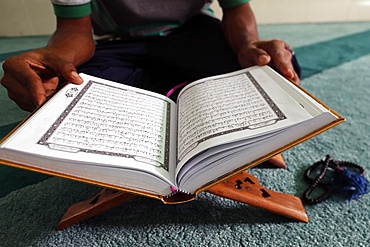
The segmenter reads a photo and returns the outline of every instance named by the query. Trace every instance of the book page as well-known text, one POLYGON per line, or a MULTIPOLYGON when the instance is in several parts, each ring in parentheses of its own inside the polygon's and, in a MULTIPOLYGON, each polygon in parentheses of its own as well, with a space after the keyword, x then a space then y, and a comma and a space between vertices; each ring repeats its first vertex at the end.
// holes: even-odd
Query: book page
POLYGON ((271 78, 265 73, 254 67, 254 69, 250 69, 202 80, 188 86, 180 93, 178 103, 178 119, 179 123, 178 132, 178 159, 180 166, 194 155, 207 149, 214 146, 223 144, 240 139, 247 138, 263 134, 264 135, 293 123, 313 117, 308 112, 291 97, 280 87, 276 84, 271 82, 271 78))
POLYGON ((176 168, 176 182, 183 192, 192 193, 212 181, 217 181, 222 177, 263 158, 277 151, 297 144, 323 130, 328 126, 337 123, 338 117, 304 91, 284 78, 267 66, 261 67, 256 66, 235 72, 203 79, 190 84, 181 91, 178 98, 178 164, 176 168))
POLYGON ((83 164, 139 170, 151 173, 168 181, 172 181, 175 160, 173 156, 175 139, 171 138, 171 133, 176 133, 175 103, 163 96, 142 90, 88 76, 82 75, 85 80, 84 85, 77 85, 69 84, 59 92, 59 97, 53 98, 10 138, 5 144, 8 148, 36 155, 40 155, 54 159, 60 159, 83 164))
MULTIPOLYGON (((41 145, 46 145, 52 149, 75 152, 83 152, 132 158, 152 164, 162 168, 168 171, 169 163, 169 140, 169 120, 169 109, 170 105, 160 99, 143 94, 138 93, 134 91, 122 89, 118 90, 114 87, 105 85, 94 81, 89 81, 73 102, 66 109, 37 143, 41 145)), ((72 88, 68 93, 73 94, 76 88, 72 88)))

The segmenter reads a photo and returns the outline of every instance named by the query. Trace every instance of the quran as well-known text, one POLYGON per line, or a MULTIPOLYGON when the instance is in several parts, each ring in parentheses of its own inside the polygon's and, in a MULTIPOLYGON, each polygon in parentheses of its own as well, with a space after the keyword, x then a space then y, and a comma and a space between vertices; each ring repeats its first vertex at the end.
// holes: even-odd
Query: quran
POLYGON ((180 91, 176 102, 162 95, 83 74, 84 84, 78 85, 70 83, 65 86, 3 139, 0 146, 0 163, 25 169, 134 193, 160 199, 164 202, 182 200, 180 195, 185 195, 191 198, 215 184, 264 161, 273 156, 341 123, 345 119, 300 87, 282 77, 268 66, 255 66, 234 72, 206 78, 190 83, 180 91))

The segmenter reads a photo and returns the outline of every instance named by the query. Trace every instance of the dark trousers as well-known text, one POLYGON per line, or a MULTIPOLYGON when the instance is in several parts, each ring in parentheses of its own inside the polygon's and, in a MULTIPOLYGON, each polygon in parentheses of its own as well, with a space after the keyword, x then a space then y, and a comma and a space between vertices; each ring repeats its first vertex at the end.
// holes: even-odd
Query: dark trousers
POLYGON ((78 68, 78 72, 83 72, 88 74, 121 83, 165 94, 173 87, 185 81, 189 82, 209 76, 235 71, 241 68, 238 62, 237 57, 226 42, 221 31, 220 25, 220 21, 209 16, 201 15, 195 17, 184 25, 165 37, 150 38, 136 41, 118 41, 102 42, 97 44, 95 53, 92 59, 78 68))

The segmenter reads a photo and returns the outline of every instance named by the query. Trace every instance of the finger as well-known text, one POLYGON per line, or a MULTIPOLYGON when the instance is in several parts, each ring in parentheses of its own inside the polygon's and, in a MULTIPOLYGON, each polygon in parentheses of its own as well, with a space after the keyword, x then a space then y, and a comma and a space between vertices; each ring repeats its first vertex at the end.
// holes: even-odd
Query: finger
MULTIPOLYGON (((41 105, 46 99, 46 94, 41 79, 36 72, 31 69, 27 61, 20 59, 15 58, 11 58, 5 62, 4 62, 3 66, 4 72, 4 77, 2 80, 2 84, 10 91, 12 95, 18 95, 22 98, 30 97, 30 101, 32 101, 35 107, 41 105), (13 93, 16 89, 19 93, 13 93), (13 76, 7 76, 11 74, 13 76), (27 93, 24 93, 26 89, 27 93)), ((17 100, 22 102, 22 99, 17 100)))
POLYGON ((65 60, 61 59, 56 59, 58 60, 49 60, 52 61, 57 61, 49 64, 46 64, 50 69, 57 72, 66 80, 76 84, 81 84, 83 81, 83 79, 79 76, 75 67, 73 64, 65 60))
POLYGON ((281 63, 283 62, 278 63, 274 63, 274 67, 286 78, 294 82, 299 83, 299 78, 292 65, 290 61, 289 62, 281 63))
POLYGON ((247 67, 255 65, 257 65, 261 66, 269 64, 271 60, 271 56, 265 51, 264 50, 259 48, 253 44, 248 44, 247 46, 243 47, 240 51, 238 55, 239 62, 242 67, 247 67))
POLYGON ((11 99, 23 110, 30 112, 34 111, 37 108, 32 101, 26 100, 28 97, 32 97, 30 96, 25 96, 28 92, 23 92, 25 93, 21 96, 24 96, 24 97, 19 98, 19 95, 15 95, 11 92, 8 92, 8 97, 11 99), (15 100, 12 99, 17 99, 15 100), (19 100, 20 99, 22 100, 19 100))
POLYGON ((292 79, 291 79, 295 84, 299 85, 300 83, 300 79, 297 73, 294 71, 294 75, 292 79))
POLYGON ((53 78, 52 78, 48 80, 43 82, 44 90, 45 88, 46 96, 47 98, 54 94, 56 91, 57 85, 58 87, 59 79, 55 77, 53 78))
POLYGON ((37 107, 43 104, 46 100, 46 92, 41 79, 35 72, 31 71, 27 74, 29 75, 23 75, 28 77, 23 78, 23 80, 28 91, 32 99, 35 106, 37 107))
POLYGON ((270 47, 269 47, 268 51, 272 58, 272 63, 277 70, 282 74, 289 79, 293 79, 294 78, 296 74, 293 67, 292 62, 292 48, 284 42, 279 40, 273 40, 270 47))
POLYGON ((281 74, 286 78, 298 84, 299 84, 299 78, 297 74, 294 69, 292 62, 292 55, 293 51, 291 47, 284 42, 279 40, 273 40, 262 44, 262 45, 267 52, 271 55, 271 62, 270 66, 274 68, 281 74))
MULTIPOLYGON (((43 103, 43 101, 37 104, 36 105, 32 99, 32 96, 28 90, 24 85, 19 82, 15 80, 7 79, 8 83, 9 81, 12 86, 11 90, 9 89, 4 85, 8 90, 8 97, 14 101, 21 109, 28 111, 32 111, 43 103)), ((45 94, 46 98, 50 97, 52 95, 56 92, 56 88, 58 84, 58 78, 55 78, 50 81, 43 84, 45 90, 45 94)))
POLYGON ((8 97, 12 100, 22 109, 28 111, 32 111, 36 108, 32 100, 30 100, 31 98, 28 91, 27 90, 22 84, 15 80, 11 80, 13 79, 6 76, 5 75, 1 81, 2 85, 8 90, 8 97), (5 82, 8 82, 10 86, 11 84, 13 88, 9 88, 7 83, 5 82))
POLYGON ((289 64, 278 64, 274 66, 277 71, 283 76, 291 81, 292 81, 297 84, 299 84, 300 80, 297 74, 294 70, 293 66, 292 66, 289 64))
POLYGON ((269 64, 270 60, 271 62, 271 57, 267 54, 260 54, 258 57, 257 61, 257 65, 260 65, 261 66, 269 64))

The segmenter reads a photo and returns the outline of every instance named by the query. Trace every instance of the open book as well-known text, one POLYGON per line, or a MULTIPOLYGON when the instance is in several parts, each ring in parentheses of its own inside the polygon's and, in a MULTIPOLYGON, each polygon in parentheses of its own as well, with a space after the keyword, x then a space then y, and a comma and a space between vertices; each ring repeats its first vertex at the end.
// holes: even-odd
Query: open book
POLYGON ((176 103, 162 95, 83 74, 84 83, 80 85, 68 84, 3 139, 0 148, 0 161, 4 164, 126 191, 170 201, 171 196, 180 192, 193 196, 218 182, 267 159, 344 121, 343 117, 328 108, 298 86, 282 77, 269 67, 260 67, 256 66, 231 73, 207 78, 191 83, 181 90, 176 103))

